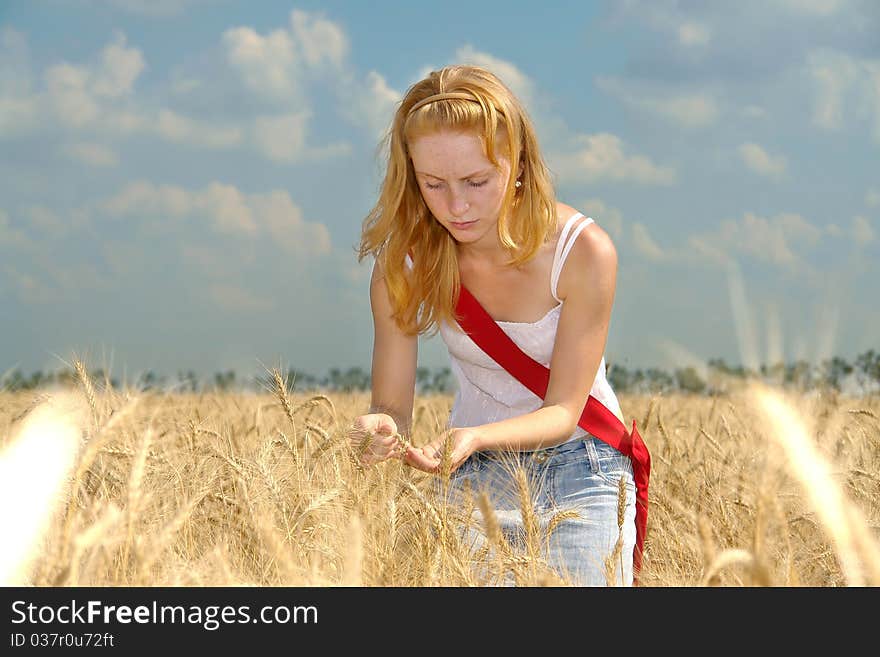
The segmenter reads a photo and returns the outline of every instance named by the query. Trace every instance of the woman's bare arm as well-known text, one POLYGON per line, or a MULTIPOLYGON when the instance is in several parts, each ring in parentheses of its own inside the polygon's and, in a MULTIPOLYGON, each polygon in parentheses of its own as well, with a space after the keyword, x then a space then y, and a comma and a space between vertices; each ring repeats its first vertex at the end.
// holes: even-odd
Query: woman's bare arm
POLYGON ((370 285, 370 296, 374 328, 374 340, 372 356, 371 395, 370 413, 386 413, 394 419, 400 433, 410 440, 415 387, 418 347, 418 337, 406 335, 398 326, 392 316, 392 308, 381 267, 377 259, 373 270, 370 285))
POLYGON ((541 408, 533 412, 505 420, 476 427, 479 450, 509 449, 530 450, 563 442, 574 431, 595 379, 605 349, 616 285, 617 255, 613 244, 607 234, 598 226, 590 225, 579 234, 563 268, 559 283, 559 296, 564 302, 559 321, 550 368, 550 378, 547 392, 541 408))

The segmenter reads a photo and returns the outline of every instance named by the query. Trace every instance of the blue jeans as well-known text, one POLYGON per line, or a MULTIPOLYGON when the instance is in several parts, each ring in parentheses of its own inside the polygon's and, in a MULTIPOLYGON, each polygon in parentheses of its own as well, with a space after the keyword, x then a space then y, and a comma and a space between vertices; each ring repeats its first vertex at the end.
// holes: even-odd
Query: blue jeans
MULTIPOLYGON (((520 490, 514 473, 518 467, 522 468, 534 513, 534 526, 540 538, 541 559, 569 583, 580 586, 632 585, 635 536, 635 487, 630 459, 597 438, 588 435, 550 448, 529 452, 476 452, 451 475, 447 492, 447 502, 460 507, 468 493, 474 501, 480 491, 485 491, 503 535, 514 552, 524 554, 527 531, 523 521, 520 490), (622 529, 618 526, 619 484, 621 476, 625 484, 625 504, 622 529), (568 511, 554 527, 548 538, 548 530, 553 517, 562 511, 568 511), (605 560, 615 551, 619 540, 621 544, 613 561, 613 575, 605 560)), ((481 512, 477 506, 464 524, 462 536, 471 550, 478 551, 489 544, 481 512)))

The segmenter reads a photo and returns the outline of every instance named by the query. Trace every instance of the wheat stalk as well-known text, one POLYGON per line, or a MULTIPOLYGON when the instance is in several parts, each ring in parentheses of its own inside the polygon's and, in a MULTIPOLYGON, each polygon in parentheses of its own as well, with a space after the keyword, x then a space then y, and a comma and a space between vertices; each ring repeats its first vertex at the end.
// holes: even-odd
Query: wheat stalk
POLYGON ((97 426, 98 420, 98 414, 96 396, 94 387, 84 364, 79 359, 74 360, 75 369, 85 391, 92 413, 93 421, 97 426))
POLYGON ((610 586, 616 582, 616 571, 619 562, 621 584, 623 584, 624 572, 624 568, 622 551, 623 543, 623 528, 624 524, 627 498, 626 480, 624 476, 620 476, 618 481, 617 512, 618 537, 612 552, 605 558, 605 571, 606 583, 610 586))
POLYGON ((847 581, 851 585, 864 585, 866 581, 863 559, 871 563, 869 570, 873 573, 880 561, 877 557, 877 547, 873 540, 863 541, 860 537, 862 533, 859 528, 866 524, 860 512, 847 501, 839 487, 832 479, 829 467, 817 451, 799 414, 778 394, 762 386, 756 385, 751 392, 751 397, 762 414, 769 428, 769 435, 783 448, 790 471, 801 484, 836 548, 836 552, 847 581))
POLYGON ((275 393, 279 400, 292 426, 294 434, 296 433, 296 426, 293 411, 287 393, 287 387, 286 382, 277 368, 273 368, 272 373, 275 386, 275 393))
POLYGON ((750 552, 740 549, 728 549, 719 554, 706 570, 700 585, 704 587, 709 586, 711 582, 715 581, 719 573, 727 567, 738 564, 742 564, 751 568, 754 563, 754 557, 750 552))
POLYGON ((346 556, 341 585, 355 587, 363 585, 364 551, 364 547, 362 523, 360 518, 357 514, 353 514, 350 520, 348 528, 348 535, 346 556))
POLYGON ((134 525, 144 497, 143 480, 146 468, 147 457, 153 437, 153 429, 149 427, 144 431, 140 445, 133 461, 128 484, 128 502, 126 508, 127 539, 125 545, 123 563, 128 565, 135 531, 134 525))
POLYGON ((111 528, 117 524, 121 513, 117 506, 110 504, 93 524, 85 530, 77 534, 73 539, 73 550, 70 557, 66 561, 69 565, 59 575, 55 585, 62 586, 74 586, 80 584, 80 564, 83 553, 95 545, 106 541, 111 528))

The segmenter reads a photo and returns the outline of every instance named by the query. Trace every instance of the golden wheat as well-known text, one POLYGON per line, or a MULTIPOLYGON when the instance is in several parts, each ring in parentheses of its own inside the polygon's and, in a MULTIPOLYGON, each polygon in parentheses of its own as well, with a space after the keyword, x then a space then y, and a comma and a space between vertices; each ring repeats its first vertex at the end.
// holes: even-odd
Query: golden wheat
MULTIPOLYGON (((85 411, 73 441, 76 447, 58 513, 48 515, 38 552, 30 548, 27 581, 36 585, 259 585, 470 586, 514 582, 531 586, 566 582, 547 570, 544 560, 553 531, 575 515, 560 509, 542 530, 534 513, 530 483, 521 473, 516 478, 526 533, 523 544, 507 541, 482 490, 466 496, 458 508, 433 495, 435 476, 413 470, 397 459, 364 468, 355 462, 343 427, 369 407, 369 394, 303 395, 286 391, 285 382, 263 395, 165 393, 89 387, 82 373, 77 394, 85 411), (474 546, 460 540, 478 531, 486 538, 474 546)), ((768 403, 743 390, 706 399, 679 395, 620 396, 626 415, 642 418, 642 432, 654 458, 646 550, 639 583, 644 586, 833 585, 880 583, 877 536, 880 523, 880 398, 851 400, 844 396, 782 397, 768 403)), ((0 393, 0 447, 6 455, 20 432, 52 395, 38 391, 0 393)), ((412 445, 418 447, 443 435, 451 397, 417 397, 412 445)), ((3 496, 4 512, 28 495, 25 477, 3 496)), ((614 554, 611 583, 619 583, 620 554, 614 554)))

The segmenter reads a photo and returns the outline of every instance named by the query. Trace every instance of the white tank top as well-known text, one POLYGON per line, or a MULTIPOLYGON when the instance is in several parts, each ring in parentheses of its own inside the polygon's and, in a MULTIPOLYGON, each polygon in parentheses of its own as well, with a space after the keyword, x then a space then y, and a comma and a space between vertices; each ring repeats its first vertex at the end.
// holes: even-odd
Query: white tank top
MULTIPOLYGON (((456 378, 458 387, 446 428, 469 427, 503 420, 534 411, 541 407, 542 400, 495 362, 460 328, 441 321, 439 331, 449 351, 452 371, 456 378)), ((549 368, 562 304, 557 295, 557 286, 561 270, 579 232, 593 221, 590 217, 574 226, 583 215, 579 212, 568 219, 561 232, 555 253, 549 282, 551 294, 559 303, 538 321, 530 323, 497 321, 497 323, 522 351, 545 366, 549 368)), ((616 396, 606 378, 606 364, 603 356, 590 393, 623 421, 623 416, 616 396)), ((581 439, 587 432, 578 425, 568 440, 581 439)), ((407 263, 411 266, 412 262, 407 255, 407 263)))

